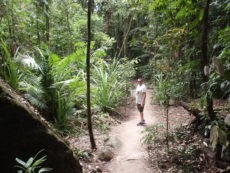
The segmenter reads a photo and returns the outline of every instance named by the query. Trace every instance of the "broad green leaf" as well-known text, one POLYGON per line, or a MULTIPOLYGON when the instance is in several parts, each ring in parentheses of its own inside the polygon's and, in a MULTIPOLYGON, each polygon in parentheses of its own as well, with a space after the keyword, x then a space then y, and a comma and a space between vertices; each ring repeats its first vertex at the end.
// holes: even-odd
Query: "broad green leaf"
POLYGON ((41 164, 42 163, 46 160, 46 156, 44 156, 34 162, 33 165, 35 167, 41 164))
POLYGON ((23 166, 27 165, 26 164, 25 162, 18 158, 16 158, 16 161, 23 166))
POLYGON ((37 172, 39 173, 48 172, 54 170, 51 168, 42 168, 37 172))
POLYGON ((31 167, 31 165, 34 160, 33 156, 32 158, 31 156, 26 163, 25 167, 28 168, 30 165, 31 167))

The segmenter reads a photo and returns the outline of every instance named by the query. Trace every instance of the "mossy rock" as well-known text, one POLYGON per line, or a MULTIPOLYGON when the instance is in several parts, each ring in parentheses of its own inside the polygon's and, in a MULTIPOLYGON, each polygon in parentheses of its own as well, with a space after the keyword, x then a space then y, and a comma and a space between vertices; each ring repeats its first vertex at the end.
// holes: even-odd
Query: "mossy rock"
POLYGON ((99 160, 104 161, 110 161, 113 157, 113 153, 109 148, 105 148, 104 150, 99 153, 98 158, 99 160))
POLYGON ((14 166, 17 164, 15 160, 16 157, 22 159, 20 160, 27 161, 31 157, 35 156, 38 151, 45 150, 37 157, 40 158, 42 156, 47 155, 47 160, 40 166, 45 167, 53 168, 53 173, 81 173, 82 169, 78 161, 66 143, 58 136, 55 133, 50 127, 46 125, 44 121, 40 118, 33 111, 32 106, 12 89, 0 78, 0 136, 1 140, 0 145, 0 152, 1 172, 6 173, 13 173, 18 171, 14 166))

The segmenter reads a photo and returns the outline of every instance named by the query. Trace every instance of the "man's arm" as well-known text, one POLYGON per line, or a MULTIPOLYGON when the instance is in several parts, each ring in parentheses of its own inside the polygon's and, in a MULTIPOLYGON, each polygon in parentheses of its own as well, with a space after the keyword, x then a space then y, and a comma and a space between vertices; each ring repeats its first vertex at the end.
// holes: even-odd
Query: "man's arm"
POLYGON ((146 92, 141 93, 143 94, 143 98, 141 106, 144 107, 145 103, 146 96, 146 92))

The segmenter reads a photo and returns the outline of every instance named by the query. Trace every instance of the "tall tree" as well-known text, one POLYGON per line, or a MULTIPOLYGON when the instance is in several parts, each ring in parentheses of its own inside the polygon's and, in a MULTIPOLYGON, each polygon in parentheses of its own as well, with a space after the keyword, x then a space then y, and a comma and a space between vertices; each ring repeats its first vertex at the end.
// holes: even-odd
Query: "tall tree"
MULTIPOLYGON (((203 81, 206 82, 208 81, 208 77, 204 74, 204 70, 203 70, 206 65, 208 65, 208 60, 209 62, 208 55, 208 22, 209 10, 210 0, 205 0, 204 15, 203 19, 202 36, 202 62, 201 60, 202 73, 203 81)), ((206 99, 207 105, 207 111, 209 116, 211 120, 214 120, 215 118, 215 114, 213 108, 213 100, 210 92, 208 92, 207 95, 207 101, 206 99)))
POLYGON ((40 14, 39 5, 39 1, 37 0, 33 3, 35 3, 36 13, 36 29, 37 39, 37 43, 40 47, 41 40, 40 35, 39 20, 39 12, 40 14))
POLYGON ((204 14, 203 19, 202 36, 202 58, 201 62, 202 72, 203 81, 206 82, 208 80, 206 75, 204 74, 203 70, 206 65, 208 65, 208 17, 210 0, 205 0, 204 14))
POLYGON ((87 53, 86 63, 87 65, 87 106, 88 122, 88 128, 90 140, 92 149, 96 149, 96 145, 95 142, 92 128, 91 115, 91 106, 90 101, 91 103, 90 94, 90 51, 91 35, 91 4, 92 6, 91 1, 92 0, 88 0, 88 36, 87 53))
POLYGON ((50 8, 51 0, 47 1, 43 1, 45 2, 45 10, 46 24, 46 39, 49 49, 50 47, 50 8))
POLYGON ((121 47, 117 57, 119 59, 120 56, 123 49, 124 47, 124 55, 126 55, 126 51, 125 46, 128 35, 130 31, 132 22, 134 18, 135 13, 136 13, 139 2, 139 0, 138 0, 135 2, 135 6, 134 11, 130 19, 126 34, 125 34, 121 47))

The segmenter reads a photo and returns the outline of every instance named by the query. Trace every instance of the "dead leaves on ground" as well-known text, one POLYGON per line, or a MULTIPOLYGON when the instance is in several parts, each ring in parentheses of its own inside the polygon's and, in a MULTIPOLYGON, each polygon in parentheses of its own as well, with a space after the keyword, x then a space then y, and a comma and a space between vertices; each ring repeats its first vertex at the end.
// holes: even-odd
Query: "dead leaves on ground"
POLYGON ((192 172, 197 173, 195 172, 212 173, 220 173, 224 171, 215 167, 215 153, 211 149, 208 144, 209 139, 205 139, 198 134, 193 134, 194 130, 191 125, 187 125, 177 129, 170 133, 170 137, 169 150, 167 149, 166 142, 166 137, 159 139, 155 143, 148 146, 149 155, 153 166, 160 169, 162 172, 173 173, 184 172, 182 173, 192 172))

